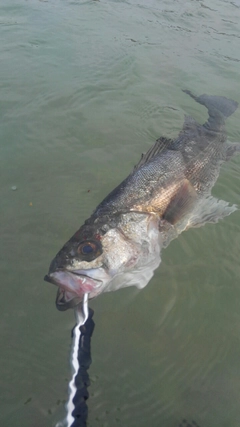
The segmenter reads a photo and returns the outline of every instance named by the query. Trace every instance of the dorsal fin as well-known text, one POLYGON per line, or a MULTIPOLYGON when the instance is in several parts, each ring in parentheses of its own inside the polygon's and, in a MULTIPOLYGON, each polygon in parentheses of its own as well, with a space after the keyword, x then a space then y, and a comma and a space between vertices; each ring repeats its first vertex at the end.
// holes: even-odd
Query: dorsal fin
POLYGON ((153 158, 159 154, 164 150, 168 148, 170 148, 171 144, 173 144, 173 140, 163 137, 158 138, 155 143, 146 153, 143 153, 140 160, 134 168, 133 171, 135 171, 141 167, 142 165, 146 164, 153 158))

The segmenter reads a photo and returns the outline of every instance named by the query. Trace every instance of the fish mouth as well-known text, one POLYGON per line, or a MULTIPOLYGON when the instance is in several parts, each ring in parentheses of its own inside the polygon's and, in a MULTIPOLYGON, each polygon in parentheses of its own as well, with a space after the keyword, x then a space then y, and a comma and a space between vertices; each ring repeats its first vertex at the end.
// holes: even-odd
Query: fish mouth
POLYGON ((100 291, 102 281, 94 278, 94 279, 84 274, 80 271, 73 271, 61 270, 59 269, 45 276, 44 280, 53 284, 59 287, 57 294, 56 301, 56 306, 60 311, 64 311, 69 308, 73 308, 79 304, 82 300, 85 293, 90 294, 90 298, 96 296, 100 291))

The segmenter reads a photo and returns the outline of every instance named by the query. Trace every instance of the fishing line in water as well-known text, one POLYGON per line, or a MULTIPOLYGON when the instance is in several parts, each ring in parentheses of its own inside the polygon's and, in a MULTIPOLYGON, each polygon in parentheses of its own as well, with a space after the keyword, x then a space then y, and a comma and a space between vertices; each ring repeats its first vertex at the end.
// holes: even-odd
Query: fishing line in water
POLYGON ((69 383, 69 397, 66 406, 66 410, 67 414, 65 419, 57 423, 55 427, 82 427, 86 426, 88 414, 88 408, 86 402, 89 396, 87 388, 90 384, 89 377, 87 371, 91 363, 90 342, 94 327, 94 323, 92 319, 93 314, 93 310, 88 308, 88 294, 84 294, 83 302, 75 308, 75 315, 77 323, 73 330, 72 340, 73 338, 70 360, 72 371, 72 377, 69 383))

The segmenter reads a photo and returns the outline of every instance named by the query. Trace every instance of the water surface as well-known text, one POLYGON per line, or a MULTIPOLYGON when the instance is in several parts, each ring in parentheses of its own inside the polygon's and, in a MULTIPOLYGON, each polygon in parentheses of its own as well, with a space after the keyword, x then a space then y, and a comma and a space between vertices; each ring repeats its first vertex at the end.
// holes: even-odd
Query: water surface
MULTIPOLYGON (((1 381, 0 426, 13 425, 20 427, 51 427, 63 416, 69 378, 70 331, 74 324, 73 312, 59 313, 54 306, 56 288, 42 281, 50 261, 66 240, 71 236, 107 193, 127 175, 140 156, 160 135, 175 137, 181 129, 185 114, 191 114, 203 124, 207 111, 184 94, 180 89, 187 88, 198 94, 204 93, 227 96, 240 102, 239 89, 240 59, 240 1, 202 0, 184 0, 74 1, 2 0, 0 7, 0 66, 1 200, 1 294, 0 305, 1 381)), ((127 289, 101 296, 90 304, 94 311, 95 329, 92 341, 92 357, 89 408, 89 426, 160 427, 177 427, 183 419, 194 420, 202 427, 240 427, 240 320, 239 251, 240 212, 236 212, 217 225, 210 225, 184 233, 163 252, 161 265, 149 285, 143 290, 127 289)), ((222 168, 214 195, 234 203, 239 203, 240 158, 236 158, 222 168)), ((240 141, 240 109, 226 122, 229 141, 240 141)))

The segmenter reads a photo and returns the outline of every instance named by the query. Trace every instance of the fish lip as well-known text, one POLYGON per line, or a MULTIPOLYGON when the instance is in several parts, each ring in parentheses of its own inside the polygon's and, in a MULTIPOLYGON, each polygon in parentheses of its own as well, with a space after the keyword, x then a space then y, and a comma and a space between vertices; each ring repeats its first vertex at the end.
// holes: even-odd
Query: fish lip
POLYGON ((55 284, 49 274, 48 274, 44 276, 44 281, 54 284, 55 284))
POLYGON ((96 279, 86 274, 80 273, 80 271, 78 270, 72 270, 74 271, 68 270, 62 270, 64 271, 75 275, 79 277, 85 277, 90 279, 96 282, 102 283, 102 280, 96 279))
POLYGON ((74 275, 80 277, 85 277, 99 283, 100 285, 102 282, 102 280, 96 279, 91 277, 86 274, 80 273, 80 271, 76 270, 71 270, 60 268, 62 269, 57 269, 54 271, 50 272, 46 275, 44 276, 44 280, 57 286, 60 286, 52 276, 55 273, 62 272, 74 275))

